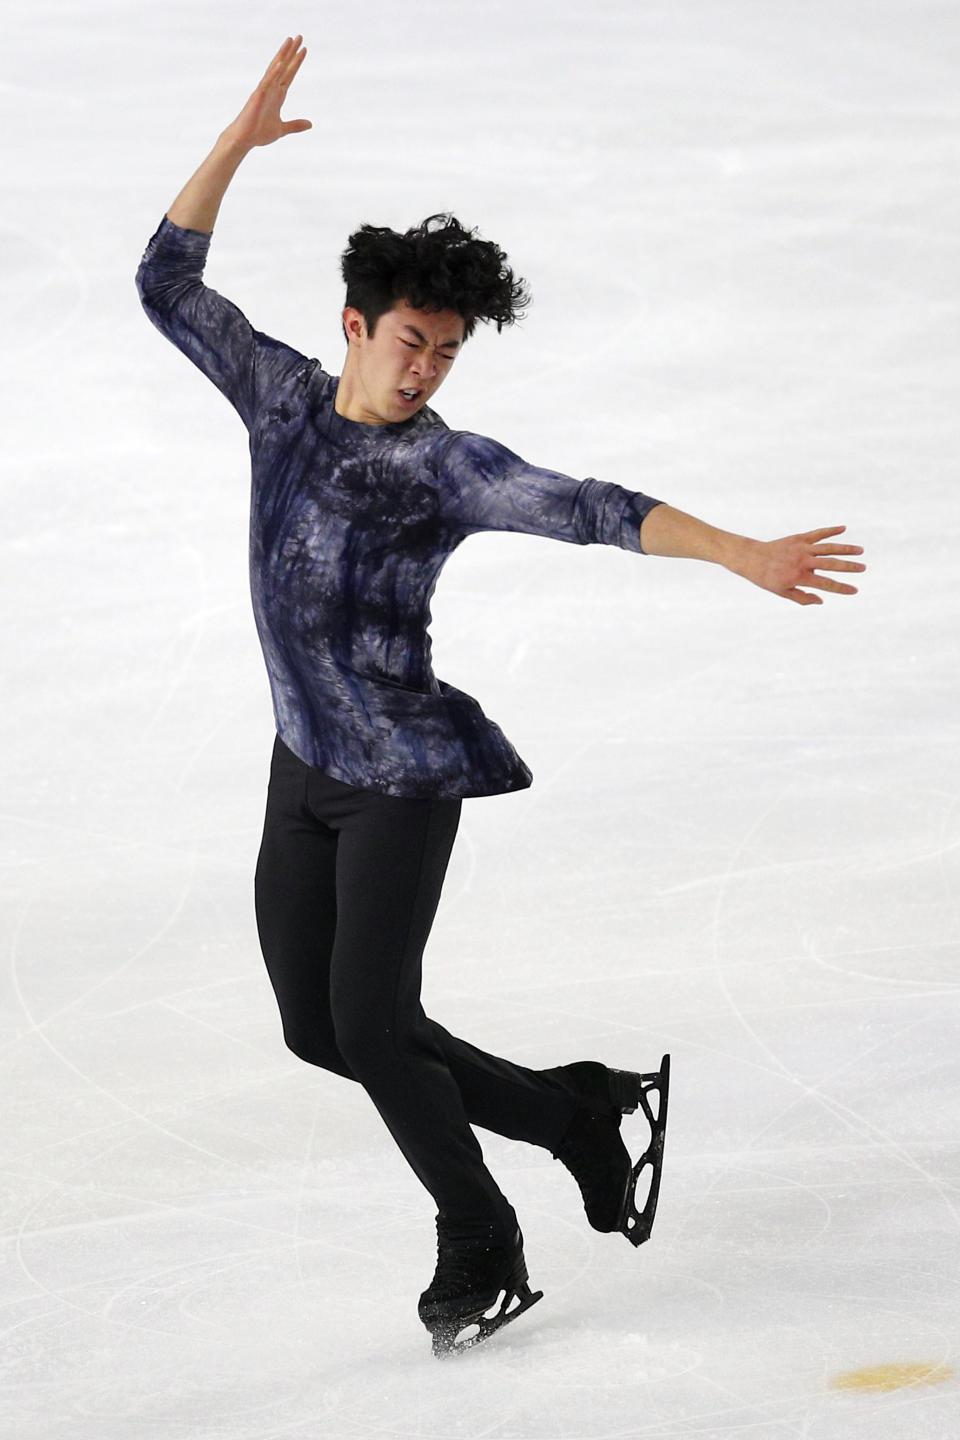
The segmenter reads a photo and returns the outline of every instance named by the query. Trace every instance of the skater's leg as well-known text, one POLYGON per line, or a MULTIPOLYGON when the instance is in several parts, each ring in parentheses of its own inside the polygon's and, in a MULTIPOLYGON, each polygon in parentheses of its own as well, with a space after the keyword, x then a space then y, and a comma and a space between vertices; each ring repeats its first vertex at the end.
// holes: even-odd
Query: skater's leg
POLYGON ((577 1090, 558 1073, 531 1069, 484 1051, 453 1035, 435 1022, 427 1021, 431 1029, 433 1041, 441 1052, 459 1090, 470 1122, 499 1135, 554 1150, 564 1137, 578 1105, 577 1090))
MULTIPOLYGON (((337 918, 335 869, 338 831, 324 822, 306 800, 313 772, 278 740, 274 746, 264 828, 256 875, 256 910, 262 950, 279 1006, 286 1043, 300 1058, 350 1078, 356 1078, 338 1049, 330 1011, 330 968, 337 918)), ((496 1133, 553 1150, 565 1134, 573 1106, 569 1089, 551 1075, 531 1070, 478 1049, 424 1018, 432 1048, 441 1054, 460 1092, 469 1122, 496 1133)), ((343 790, 333 784, 333 799, 341 803, 343 790)), ((338 825, 336 806, 331 819, 338 825)))
POLYGON ((454 799, 404 800, 358 791, 315 773, 310 783, 314 804, 337 829, 337 924, 331 972, 331 1005, 338 1048, 352 1071, 370 1095, 404 1155, 445 1216, 512 1229, 514 1214, 486 1167, 459 1090, 420 1004, 421 954, 431 928, 459 818, 460 802, 454 799))
POLYGON ((309 770, 278 739, 274 748, 263 833, 255 880, 256 914, 262 952, 279 1007, 286 1045, 301 1059, 354 1079, 337 1046, 330 1011, 330 966, 336 927, 336 833, 314 817, 306 805, 306 776, 309 770))

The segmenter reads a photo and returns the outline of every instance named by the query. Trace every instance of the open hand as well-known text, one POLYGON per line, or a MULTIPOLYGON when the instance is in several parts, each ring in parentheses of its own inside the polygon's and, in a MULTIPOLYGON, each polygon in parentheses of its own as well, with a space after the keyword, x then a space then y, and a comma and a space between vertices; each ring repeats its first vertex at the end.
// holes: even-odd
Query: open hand
POLYGON ((307 53, 302 44, 302 35, 285 40, 268 66, 263 77, 237 118, 228 128, 230 139, 238 144, 248 148, 267 145, 288 134, 301 132, 312 128, 312 122, 306 119, 282 121, 280 112, 288 91, 307 53))
POLYGON ((823 604, 822 596, 810 591, 821 591, 841 595, 857 594, 857 587, 835 580, 819 572, 863 572, 865 564, 837 557, 862 555, 862 547, 837 543, 833 538, 845 532, 846 526, 834 526, 767 542, 753 541, 739 570, 744 577, 761 587, 801 605, 823 604))

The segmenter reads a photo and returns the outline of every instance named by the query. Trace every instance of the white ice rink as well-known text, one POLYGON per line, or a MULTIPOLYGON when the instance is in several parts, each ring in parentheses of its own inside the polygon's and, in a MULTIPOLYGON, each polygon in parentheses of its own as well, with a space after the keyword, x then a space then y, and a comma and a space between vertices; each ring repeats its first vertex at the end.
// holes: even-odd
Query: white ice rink
POLYGON ((960 1437, 960 738, 957 706, 960 5, 954 0, 459 0, 356 4, 9 0, 4 17, 2 183, 4 705, 0 1431, 11 1440, 940 1440, 960 1437), (858 597, 796 608, 710 567, 518 537, 477 537, 457 553, 440 581, 433 628, 437 674, 477 696, 536 772, 528 793, 469 803, 428 957, 427 1007, 449 1026, 535 1067, 585 1057, 642 1069, 673 1053, 672 1112, 657 1229, 641 1250, 588 1229, 571 1178, 546 1154, 483 1136, 486 1157, 521 1215, 539 1307, 484 1348, 447 1365, 433 1361, 414 1303, 433 1270, 432 1208, 361 1093, 286 1053, 257 946, 250 893, 273 725, 246 591, 246 436, 231 409, 141 315, 132 275, 163 210, 241 103, 284 34, 303 30, 311 52, 287 108, 316 126, 248 159, 223 209, 207 275, 263 328, 340 369, 338 252, 359 220, 404 226, 448 207, 506 247, 536 297, 522 329, 475 338, 436 403, 449 424, 497 436, 533 462, 642 489, 723 526, 767 537, 842 522, 871 564, 858 597), (841 1379, 876 1366, 895 1389, 841 1388, 841 1379))

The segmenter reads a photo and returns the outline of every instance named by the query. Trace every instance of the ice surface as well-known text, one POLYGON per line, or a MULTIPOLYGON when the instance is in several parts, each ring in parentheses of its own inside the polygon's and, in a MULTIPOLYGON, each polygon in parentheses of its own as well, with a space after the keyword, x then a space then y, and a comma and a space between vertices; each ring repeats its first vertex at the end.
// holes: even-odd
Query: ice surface
POLYGON ((437 3, 318 5, 42 0, 6 14, 0 291, 4 406, 4 891, 2 1430, 22 1440, 296 1440, 415 1437, 419 1440, 954 1440, 960 1430, 960 1034, 958 1019, 957 405, 958 9, 921 0, 437 3), (209 277, 264 328, 339 367, 338 250, 356 221, 406 224, 445 207, 502 242, 534 287, 535 305, 521 331, 475 338, 438 405, 451 424, 492 433, 535 462, 640 488, 730 528, 768 535, 845 521, 872 563, 858 599, 793 608, 710 568, 514 537, 478 537, 451 561, 434 605, 436 671, 479 697, 536 771, 530 793, 469 805, 428 959, 427 1004, 449 1025, 535 1066, 590 1055, 632 1068, 674 1054, 671 1128, 657 1230, 641 1250, 587 1229, 572 1182, 547 1156, 487 1137, 484 1150, 521 1215, 540 1306, 492 1344, 452 1365, 433 1362, 413 1304, 432 1267, 431 1209, 360 1093, 285 1053, 257 950, 250 894, 272 725, 245 589, 245 438, 227 405, 145 322, 131 284, 139 255, 164 210, 289 30, 304 30, 312 50, 289 107, 317 128, 249 159, 222 211, 209 277), (911 1361, 955 1370, 941 1383, 883 1394, 831 1388, 837 1375, 911 1361))

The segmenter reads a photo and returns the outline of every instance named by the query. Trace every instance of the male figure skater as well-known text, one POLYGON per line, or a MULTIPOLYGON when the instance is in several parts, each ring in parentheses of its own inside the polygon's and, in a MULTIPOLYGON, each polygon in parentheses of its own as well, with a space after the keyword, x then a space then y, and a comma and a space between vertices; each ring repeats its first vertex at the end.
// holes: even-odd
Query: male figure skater
POLYGON ((430 596, 446 556, 469 534, 496 528, 715 562, 798 604, 821 603, 817 591, 852 595, 854 587, 821 572, 862 571, 859 547, 836 543, 839 526, 765 543, 720 531, 653 499, 592 479, 581 481, 530 466, 491 439, 449 430, 428 405, 478 321, 512 324, 527 296, 501 251, 448 216, 435 216, 403 234, 364 224, 344 252, 346 357, 340 377, 251 327, 241 311, 202 283, 204 261, 223 196, 245 154, 311 124, 280 119, 281 105, 306 53, 299 37, 285 40, 252 96, 175 201, 147 249, 137 279, 149 318, 227 395, 249 430, 252 462, 251 573, 255 614, 272 690, 277 728, 256 884, 257 924, 287 1043, 299 1057, 361 1083, 437 1207, 438 1261, 418 1308, 438 1355, 484 1339, 541 1297, 530 1290, 517 1217, 484 1164, 473 1126, 539 1145, 558 1157, 579 1183, 589 1223, 639 1243, 648 1236, 656 1204, 666 1114, 668 1059, 651 1073, 618 1072, 592 1061, 537 1072, 478 1050, 426 1017, 420 1005, 421 956, 436 909, 463 798, 527 787, 531 773, 474 700, 433 677, 427 631, 430 596), (651 1142, 634 1167, 620 1135, 621 1116, 640 1106, 651 1127, 651 1142), (650 1183, 642 1209, 635 1199, 640 1177, 650 1183))

